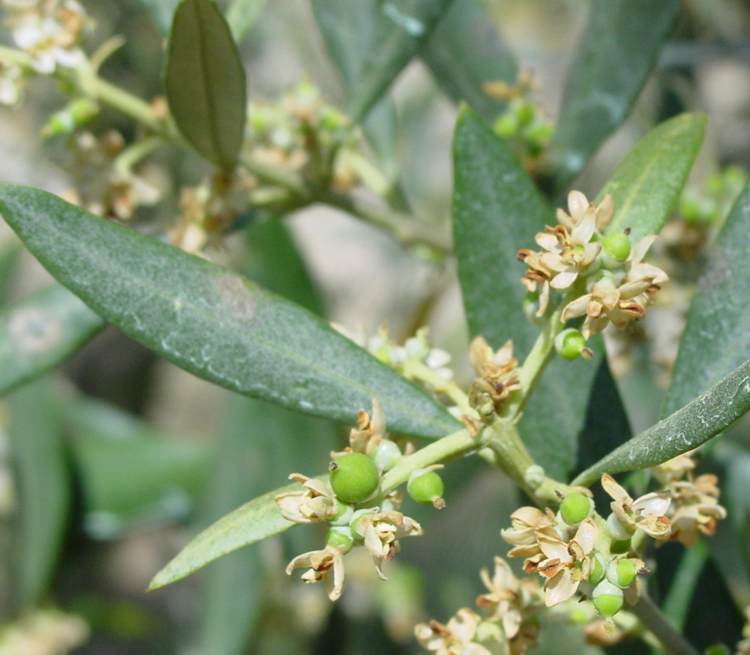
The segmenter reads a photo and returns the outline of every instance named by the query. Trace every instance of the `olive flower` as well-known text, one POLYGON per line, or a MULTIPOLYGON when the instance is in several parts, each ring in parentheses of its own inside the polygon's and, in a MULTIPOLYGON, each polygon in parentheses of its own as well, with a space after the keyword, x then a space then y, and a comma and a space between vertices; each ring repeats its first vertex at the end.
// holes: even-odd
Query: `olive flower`
POLYGON ((449 621, 447 625, 434 620, 427 623, 418 624, 415 628, 415 635, 421 646, 427 650, 438 655, 492 655, 490 650, 474 641, 481 623, 481 617, 469 608, 462 608, 449 621))
POLYGON ((636 529, 640 529, 647 534, 657 540, 667 540, 671 532, 671 522, 667 515, 671 504, 670 494, 664 491, 648 493, 635 500, 609 474, 603 474, 601 480, 602 487, 613 500, 611 504, 612 511, 621 526, 628 532, 633 533, 636 529))
POLYGON ((720 492, 717 485, 718 479, 714 474, 703 474, 693 480, 675 481, 666 488, 671 497, 673 511, 671 512, 672 530, 671 539, 678 541, 687 547, 692 546, 699 534, 713 535, 716 528, 716 522, 725 518, 727 514, 725 508, 718 504, 720 492))
POLYGON ((399 538, 414 536, 421 536, 423 532, 420 524, 396 510, 376 512, 364 514, 355 524, 355 529, 364 539, 364 545, 372 556, 377 572, 381 579, 385 579, 382 569, 383 562, 394 559, 400 549, 399 538))
POLYGON ((317 478, 310 478, 298 473, 293 473, 288 478, 304 486, 301 490, 282 493, 276 496, 275 500, 280 509, 283 516, 288 520, 297 523, 311 523, 331 520, 337 514, 338 504, 336 498, 326 482, 317 478))
POLYGON ((332 545, 328 545, 323 549, 304 553, 292 559, 285 570, 288 576, 296 569, 310 567, 301 577, 305 583, 316 583, 330 578, 331 571, 333 573, 329 595, 330 600, 335 601, 342 595, 345 573, 342 550, 332 545))

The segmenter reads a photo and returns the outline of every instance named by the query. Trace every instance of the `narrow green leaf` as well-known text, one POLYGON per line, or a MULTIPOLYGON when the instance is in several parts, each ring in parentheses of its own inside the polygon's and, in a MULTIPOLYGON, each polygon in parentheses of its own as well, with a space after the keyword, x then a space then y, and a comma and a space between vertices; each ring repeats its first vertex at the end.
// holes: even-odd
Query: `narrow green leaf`
POLYGON ((166 93, 170 111, 181 134, 203 157, 222 168, 231 169, 236 163, 243 140, 247 108, 245 72, 229 27, 219 9, 212 0, 182 0, 175 14, 170 36, 165 79, 166 93))
POLYGON ((458 424, 441 405, 302 308, 265 291, 236 274, 129 229, 94 216, 44 191, 4 184, 0 188, 0 211, 28 248, 56 278, 122 331, 186 370, 232 390, 306 412, 351 423, 358 409, 370 406, 373 397, 380 399, 392 431, 434 438, 450 433, 458 424))
POLYGON ((557 181, 559 189, 564 189, 584 167, 592 155, 604 141, 626 118, 654 66, 662 44, 669 33, 679 6, 679 0, 665 0, 655 3, 651 0, 594 0, 591 5, 588 24, 582 36, 566 82, 563 101, 553 142, 559 171, 557 181))
POLYGON ((23 608, 34 605, 43 599, 51 580, 63 540, 70 503, 70 489, 69 474, 65 458, 63 438, 57 402, 49 382, 40 381, 19 391, 9 399, 10 413, 9 433, 13 458, 17 475, 20 502, 18 539, 15 550, 19 559, 15 571, 18 603, 23 608))
POLYGON ((234 38, 239 43, 255 24, 265 7, 267 0, 234 0, 226 11, 226 17, 234 38))
POLYGON ((740 364, 750 353, 750 306, 747 301, 750 289, 750 189, 749 184, 737 200, 718 237, 708 253, 709 268, 702 277, 698 292, 691 305, 686 326, 663 409, 667 413, 674 412, 740 364))
POLYGON ((709 552, 704 540, 698 540, 694 545, 687 549, 680 561, 677 571, 671 584, 663 605, 663 612, 672 624, 681 632, 684 628, 685 622, 696 588, 699 579, 708 559, 709 552))
POLYGON ((0 243, 0 307, 6 303, 10 294, 13 278, 19 262, 21 251, 20 245, 15 239, 0 243))
POLYGON ((85 511, 84 524, 88 533, 95 538, 112 539, 132 529, 174 518, 183 518, 191 507, 193 496, 204 487, 214 457, 207 446, 163 434, 131 416, 104 403, 84 398, 77 398, 67 403, 65 411, 65 422, 71 435, 70 446, 80 479, 85 511))
POLYGON ((574 484, 592 484, 605 472, 612 474, 655 466, 700 446, 727 428, 750 409, 750 359, 741 365, 700 396, 655 425, 634 437, 582 473, 574 480, 574 484))
POLYGON ((434 32, 421 51, 421 56, 446 94, 456 102, 465 101, 487 120, 493 120, 505 104, 487 95, 484 90, 485 82, 501 80, 511 83, 516 79, 517 66, 514 58, 501 42, 498 34, 482 3, 475 0, 455 0, 438 24, 434 32))
POLYGON ((0 395, 5 394, 23 384, 40 376, 51 369, 63 363, 74 354, 100 330, 104 327, 104 322, 77 297, 60 285, 55 285, 36 293, 0 312, 0 395))
MULTIPOLYGON (((521 308, 526 292, 520 280, 525 268, 516 259, 517 249, 534 243, 534 235, 555 217, 507 145, 500 139, 470 110, 463 109, 459 116, 453 143, 454 170, 453 226, 454 243, 465 310, 471 335, 483 335, 495 348, 512 338, 516 356, 522 359, 529 351, 540 329, 527 320, 521 308)), ((601 358, 602 346, 598 338, 590 343, 598 354, 594 361, 564 361, 557 358, 550 363, 530 402, 520 426, 522 436, 534 457, 550 475, 563 477, 576 466, 578 436, 584 425, 591 385, 601 358)))
POLYGON ((618 166, 610 179, 600 193, 600 198, 608 193, 612 195, 616 211, 608 231, 622 231, 630 227, 634 241, 649 234, 658 233, 672 213, 702 142, 707 117, 699 114, 682 114, 659 125, 645 135, 618 166))
POLYGON ((266 493, 243 505, 220 519, 203 531, 194 539, 165 567, 156 575, 149 586, 149 590, 155 590, 186 577, 215 560, 234 551, 285 531, 295 524, 282 517, 274 498, 279 494, 299 488, 295 483, 266 493))
POLYGON ((350 89, 348 112, 356 122, 361 121, 419 50, 453 0, 394 0, 386 3, 375 0, 312 0, 315 16, 328 48, 350 89))
POLYGON ((173 17, 178 4, 180 0, 139 0, 145 9, 150 13, 156 25, 162 34, 167 35, 169 32, 173 17))

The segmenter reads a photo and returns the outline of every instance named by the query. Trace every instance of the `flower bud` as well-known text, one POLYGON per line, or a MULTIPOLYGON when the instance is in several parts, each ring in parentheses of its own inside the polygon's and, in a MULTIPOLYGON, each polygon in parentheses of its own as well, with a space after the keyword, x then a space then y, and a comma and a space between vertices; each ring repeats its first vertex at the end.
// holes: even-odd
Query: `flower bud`
POLYGON ((588 582, 593 585, 596 585, 604 579, 607 568, 607 562, 605 556, 601 553, 596 553, 592 558, 591 563, 591 567, 588 579, 588 582))
POLYGON ((326 540, 327 545, 333 546, 345 554, 352 549, 354 543, 354 539, 351 528, 346 527, 333 527, 328 532, 326 540))
POLYGON ((555 339, 554 345, 558 354, 565 359, 569 360, 573 360, 582 355, 585 355, 588 350, 586 346, 586 340, 582 333, 578 330, 573 328, 569 328, 562 331, 555 339))
POLYGON ((348 503, 358 503, 367 499, 377 490, 379 482, 379 472, 373 460, 365 454, 353 452, 337 457, 329 466, 329 477, 331 486, 338 499, 348 503))
POLYGON ((631 249, 631 243, 628 235, 624 232, 613 232, 604 236, 601 242, 604 253, 617 262, 618 264, 624 262, 629 257, 631 249))
POLYGON ((607 580, 613 584, 624 589, 630 586, 633 582, 637 574, 637 568, 635 563, 632 559, 620 558, 612 561, 607 568, 607 580))
POLYGON ((567 494, 560 505, 560 516, 565 523, 570 526, 576 526, 589 516, 593 508, 593 503, 590 497, 578 492, 567 494))
POLYGON ((388 439, 383 439, 376 448, 373 456, 376 466, 381 472, 390 470, 402 455, 401 451, 396 443, 388 439))
POLYGON ((440 476, 433 470, 418 469, 411 474, 407 486, 407 490, 410 496, 414 501, 425 504, 430 503, 438 509, 442 509, 445 505, 442 496, 444 492, 444 484, 440 476))
POLYGON ((607 618, 614 616, 623 607, 623 593, 621 589, 608 581, 604 580, 597 585, 592 594, 593 602, 594 606, 601 615, 607 618))
POLYGON ((51 115, 42 132, 43 136, 48 138, 72 133, 76 129, 85 125, 95 118, 99 110, 98 105, 90 99, 84 98, 74 100, 61 110, 51 115))
POLYGON ((608 517, 606 522, 607 524, 607 529, 611 537, 616 541, 630 540, 631 534, 622 524, 614 513, 611 513, 608 517))

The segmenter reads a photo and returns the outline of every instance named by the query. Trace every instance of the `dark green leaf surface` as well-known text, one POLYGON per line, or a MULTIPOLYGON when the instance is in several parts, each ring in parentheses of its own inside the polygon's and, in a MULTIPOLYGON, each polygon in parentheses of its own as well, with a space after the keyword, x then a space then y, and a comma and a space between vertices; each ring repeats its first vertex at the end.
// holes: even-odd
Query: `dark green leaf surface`
POLYGON ((156 25, 163 34, 168 34, 172 23, 173 16, 179 2, 179 0, 140 0, 141 4, 149 11, 156 25))
POLYGON ((749 359, 700 396, 652 427, 634 437, 578 476, 574 484, 592 484, 605 472, 612 474, 652 467, 698 447, 727 428, 750 409, 750 361, 749 359))
POLYGON ((672 382, 663 407, 665 413, 674 412, 731 371, 747 358, 750 351, 750 249, 750 184, 737 200, 718 237, 709 252, 709 268, 702 277, 698 292, 692 303, 672 377, 672 382))
POLYGON ((163 569, 154 577, 148 590, 154 590, 181 579, 202 568, 213 561, 236 550, 280 533, 295 525, 282 516, 274 499, 278 494, 300 488, 296 483, 277 489, 256 498, 221 518, 202 532, 193 540, 163 569))
POLYGON ((226 12, 226 17, 234 38, 238 42, 250 31, 257 21, 266 5, 267 0, 235 0, 230 5, 226 12))
POLYGON ((374 396, 382 402, 388 422, 394 431, 434 438, 453 432, 458 424, 442 406, 305 310, 257 287, 241 276, 172 247, 96 217, 45 192, 27 187, 0 186, 0 210, 10 225, 51 274, 85 300, 94 310, 134 339, 192 373, 240 393, 272 401, 294 409, 351 423, 358 409, 369 407, 374 396))
POLYGON ((361 121, 390 85, 416 54, 430 35, 452 0, 396 0, 389 2, 374 0, 313 0, 313 9, 328 49, 350 88, 348 112, 356 122, 361 121))
POLYGON ((553 144, 559 169, 558 188, 563 190, 584 167, 591 156, 611 133, 623 122, 651 72, 664 39, 668 36, 679 5, 679 0, 593 0, 588 21, 569 72, 553 144))
POLYGON ((167 64, 165 77, 166 93, 170 111, 181 134, 202 156, 223 169, 231 169, 236 163, 243 140, 246 117, 246 86, 244 69, 229 27, 216 4, 210 0, 182 0, 175 14, 169 41, 167 64))
POLYGON ((20 244, 14 240, 0 243, 0 306, 3 306, 7 301, 10 293, 14 275, 17 268, 21 252, 20 244))
POLYGON ((85 509, 85 528, 94 538, 113 539, 128 530, 173 518, 183 518, 192 505, 192 497, 203 488, 208 476, 213 457, 209 447, 159 432, 134 417, 98 401, 78 398, 67 405, 65 413, 66 423, 71 435, 71 449, 80 479, 85 509))
POLYGON ((483 85, 487 82, 501 80, 512 83, 516 80, 516 60, 500 41, 498 34, 482 3, 475 0, 455 0, 421 51, 421 56, 446 94, 456 102, 465 101, 487 120, 494 120, 505 104, 484 93, 483 85))
POLYGON ((57 402, 48 381, 40 381, 19 391, 9 399, 11 451, 18 479, 18 491, 20 501, 18 539, 15 551, 18 557, 15 570, 17 602, 24 608, 35 605, 43 599, 51 580, 63 540, 70 503, 70 485, 68 468, 65 459, 63 437, 57 402))
POLYGON ((104 322, 76 296, 60 285, 55 285, 34 294, 0 313, 0 394, 4 394, 60 365, 73 355, 99 331, 104 327, 104 322))
POLYGON ((707 118, 700 114, 682 114, 655 127, 642 138, 618 166, 610 179, 600 193, 600 198, 609 193, 614 199, 615 215, 607 231, 623 231, 630 227, 633 241, 647 235, 658 233, 671 214, 702 143, 707 118))
MULTIPOLYGON (((554 220, 553 214, 507 145, 501 140, 470 110, 461 110, 454 138, 454 185, 453 218, 454 242, 465 309, 471 335, 482 335, 496 348, 512 337, 515 355, 522 360, 539 334, 539 328, 528 321, 521 310, 526 291, 520 281, 525 267, 515 259, 519 247, 533 245, 534 234, 554 220)), ((584 424, 590 389, 603 350, 599 340, 593 340, 591 344, 597 352, 596 360, 571 362, 555 359, 550 363, 530 402, 520 427, 522 436, 534 457, 550 475, 563 477, 576 466, 578 436, 584 424)))

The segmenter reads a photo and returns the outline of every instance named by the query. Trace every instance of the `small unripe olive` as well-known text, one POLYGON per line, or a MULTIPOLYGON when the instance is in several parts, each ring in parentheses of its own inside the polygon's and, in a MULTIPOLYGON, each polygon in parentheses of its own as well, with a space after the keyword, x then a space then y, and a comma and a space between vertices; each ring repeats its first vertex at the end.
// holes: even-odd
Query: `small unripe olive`
POLYGON ((623 232, 613 232, 604 236, 601 243, 605 253, 614 259, 619 262, 623 262, 629 257, 631 249, 631 244, 629 236, 623 232))
POLYGON ((607 579, 612 583, 624 589, 630 586, 633 582, 637 574, 637 569, 635 563, 632 559, 622 558, 611 562, 607 569, 607 579))
POLYGON ((581 493, 576 492, 566 495, 560 505, 560 514, 564 522, 570 526, 575 526, 579 524, 590 515, 592 508, 592 502, 589 497, 581 493))
POLYGON ((511 103, 510 107, 513 114, 515 115, 520 126, 527 126, 534 120, 536 112, 534 105, 527 101, 520 99, 516 99, 511 103))
POLYGON ((560 356, 568 360, 573 360, 579 357, 583 352, 586 347, 586 340, 581 332, 573 328, 569 328, 561 332, 555 339, 555 347, 560 356))
POLYGON ((444 484, 441 477, 434 471, 415 471, 410 477, 407 486, 407 490, 411 498, 416 502, 429 504, 439 502, 443 495, 444 491, 444 484))
POLYGON ((520 126, 517 117, 511 113, 505 113, 496 120, 493 128, 495 133, 499 136, 505 138, 510 138, 516 135, 520 126))
POLYGON ((379 483, 379 473, 373 460, 365 454, 353 452, 336 458, 329 466, 329 476, 331 487, 338 498, 346 503, 356 503, 364 501, 376 491, 379 483))
POLYGON ((623 594, 621 589, 605 580, 597 585, 592 594, 594 606, 601 615, 607 618, 614 616, 623 607, 623 594))
POLYGON ((579 625, 586 625, 589 621, 589 614, 582 607, 577 607, 570 611, 569 617, 572 623, 579 625))
POLYGON ((388 439, 383 439, 376 448, 373 456, 376 466, 380 471, 389 471, 402 456, 401 450, 396 443, 388 439))
POLYGON ((340 550, 345 553, 353 548, 354 540, 352 532, 348 527, 335 527, 330 529, 327 535, 326 543, 340 550))
POLYGON ((605 558, 601 553, 596 553, 591 562, 591 568, 588 579, 588 582, 593 585, 598 584, 605 576, 607 569, 607 564, 605 558))

